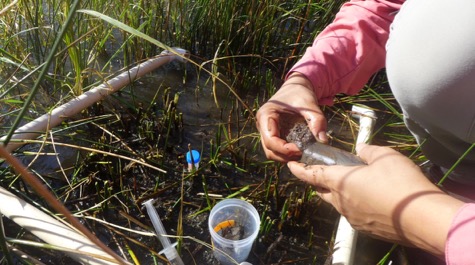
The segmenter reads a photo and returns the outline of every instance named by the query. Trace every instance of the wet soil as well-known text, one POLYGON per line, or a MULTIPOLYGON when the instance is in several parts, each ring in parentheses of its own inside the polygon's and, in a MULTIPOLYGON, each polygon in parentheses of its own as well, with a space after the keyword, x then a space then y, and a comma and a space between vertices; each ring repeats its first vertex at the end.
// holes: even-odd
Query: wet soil
MULTIPOLYGON (((42 150, 51 155, 29 156, 24 151, 34 152, 39 146, 27 145, 17 153, 38 174, 45 177, 47 183, 56 190, 63 203, 73 212, 82 211, 84 215, 101 219, 115 225, 142 232, 153 232, 152 224, 142 204, 145 200, 154 199, 154 204, 169 235, 184 236, 179 248, 184 264, 218 264, 209 245, 211 241, 208 229, 208 217, 211 207, 224 198, 240 198, 249 201, 259 212, 261 219, 261 229, 247 260, 253 264, 326 264, 333 250, 333 239, 339 215, 332 207, 320 200, 309 186, 295 179, 282 164, 266 161, 257 138, 254 123, 247 113, 236 104, 227 89, 218 86, 217 94, 221 107, 216 106, 212 89, 207 79, 188 73, 184 79, 183 69, 172 66, 159 71, 136 82, 131 86, 101 102, 84 113, 85 117, 102 117, 93 123, 75 126, 73 130, 58 131, 54 136, 58 141, 91 147, 103 151, 143 160, 166 171, 166 173, 120 158, 104 154, 79 151, 75 148, 59 146, 42 150), (200 151, 202 158, 199 170, 187 172, 185 156, 190 147, 200 151), (68 189, 68 181, 79 183, 77 188, 68 189)), ((131 261, 133 252, 139 264, 167 264, 165 257, 157 253, 163 248, 156 237, 118 229, 90 219, 81 219, 103 242, 131 261)), ((340 149, 351 150, 351 131, 330 113, 328 127, 341 138, 331 143, 340 149)), ((56 252, 25 248, 30 253, 49 264, 76 264, 70 258, 56 252)), ((7 236, 33 238, 29 233, 6 220, 7 236)), ((305 127, 296 127, 297 142, 313 144, 314 138, 305 127)), ((12 187, 29 196, 28 201, 45 203, 19 181, 12 187)), ((291 131, 295 121, 289 119, 281 135, 286 135, 291 131)), ((375 257, 357 264, 375 264, 381 257, 379 253, 375 257)), ((228 228, 226 234, 233 237, 240 235, 239 230, 228 228)), ((1 185, 8 186, 11 180, 4 180, 1 185)))
MULTIPOLYGON (((184 82, 182 69, 166 68, 150 76, 143 78, 129 87, 87 110, 84 117, 103 117, 94 122, 76 126, 71 130, 58 131, 55 135, 58 143, 65 142, 143 160, 166 171, 162 173, 148 167, 106 154, 79 151, 75 148, 65 147, 40 149, 45 153, 33 158, 23 152, 39 150, 40 146, 28 145, 17 151, 17 155, 38 172, 57 193, 65 205, 73 212, 82 211, 84 215, 101 219, 115 225, 142 232, 153 232, 152 224, 142 204, 145 200, 152 199, 168 234, 184 236, 179 249, 185 264, 218 264, 209 245, 211 241, 208 229, 208 215, 211 207, 224 198, 240 198, 249 201, 260 213, 262 228, 247 260, 253 264, 323 264, 331 253, 332 241, 337 213, 313 194, 311 188, 292 177, 285 167, 277 163, 266 162, 255 136, 254 122, 237 106, 224 88, 218 86, 219 108, 215 105, 212 89, 206 82, 189 75, 184 82), (185 155, 189 147, 201 151, 202 159, 199 169, 190 173, 187 169, 185 155), (77 188, 70 189, 68 182, 78 182, 77 188)), ((81 219, 105 244, 130 259, 133 252, 139 264, 167 264, 166 258, 157 253, 163 248, 156 237, 121 230, 90 219, 81 219)), ((76 264, 70 258, 33 248, 30 253, 48 264, 76 264)), ((20 182, 16 182, 13 188, 31 196, 26 201, 44 202, 20 182)), ((12 229, 6 232, 8 237, 17 237, 22 229, 5 220, 12 229)), ((230 230, 229 235, 239 235, 239 231, 230 230)), ((5 186, 12 180, 5 180, 5 186)))
POLYGON ((304 150, 310 145, 316 142, 315 138, 308 127, 305 123, 301 121, 299 122, 290 121, 289 123, 295 122, 294 123, 294 125, 292 125, 288 133, 284 134, 287 141, 288 142, 296 144, 297 146, 300 150, 304 150))

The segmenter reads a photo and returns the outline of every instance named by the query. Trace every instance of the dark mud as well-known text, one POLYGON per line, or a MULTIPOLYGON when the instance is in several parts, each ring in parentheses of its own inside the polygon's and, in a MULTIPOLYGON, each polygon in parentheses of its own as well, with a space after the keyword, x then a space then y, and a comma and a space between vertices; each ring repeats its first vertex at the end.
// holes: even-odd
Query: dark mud
POLYGON ((310 165, 344 165, 349 166, 364 165, 365 163, 357 156, 347 151, 330 146, 330 145, 321 143, 317 141, 306 124, 302 122, 297 122, 290 130, 290 131, 287 135, 286 140, 291 143, 295 143, 302 152, 300 162, 310 165))

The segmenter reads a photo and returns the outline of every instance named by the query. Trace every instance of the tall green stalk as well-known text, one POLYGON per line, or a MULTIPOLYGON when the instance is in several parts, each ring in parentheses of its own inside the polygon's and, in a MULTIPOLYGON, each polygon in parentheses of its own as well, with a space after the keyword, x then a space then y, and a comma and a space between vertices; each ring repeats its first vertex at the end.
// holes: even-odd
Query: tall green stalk
MULTIPOLYGON (((78 48, 78 44, 74 42, 74 32, 73 27, 68 27, 64 34, 64 42, 68 48, 68 54, 74 70, 75 82, 72 89, 74 95, 78 96, 82 94, 83 85, 82 82, 82 72, 84 67, 82 64, 82 51, 78 48)), ((63 13, 67 20, 71 13, 70 6, 66 2, 61 4, 63 8, 63 13)), ((75 12, 74 10, 71 12, 75 12)))
POLYGON ((71 6, 71 11, 58 34, 41 71, 38 78, 34 84, 32 89, 27 98, 19 114, 10 129, 8 133, 3 142, 4 146, 8 144, 16 129, 20 123, 26 113, 36 94, 56 54, 58 48, 63 39, 63 37, 71 23, 73 19, 75 13, 79 6, 80 0, 74 0, 71 6))
POLYGON ((453 171, 463 160, 472 150, 475 146, 475 143, 473 143, 459 158, 450 169, 446 172, 442 178, 437 184, 437 185, 442 186, 444 181, 446 180, 446 179, 453 171))

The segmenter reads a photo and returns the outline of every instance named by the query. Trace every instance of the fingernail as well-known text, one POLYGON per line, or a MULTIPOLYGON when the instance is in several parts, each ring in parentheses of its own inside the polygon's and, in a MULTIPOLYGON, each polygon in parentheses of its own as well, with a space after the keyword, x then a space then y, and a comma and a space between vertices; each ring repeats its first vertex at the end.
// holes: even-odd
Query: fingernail
POLYGON ((328 141, 328 137, 325 131, 321 131, 317 134, 318 140, 323 143, 329 142, 328 141))

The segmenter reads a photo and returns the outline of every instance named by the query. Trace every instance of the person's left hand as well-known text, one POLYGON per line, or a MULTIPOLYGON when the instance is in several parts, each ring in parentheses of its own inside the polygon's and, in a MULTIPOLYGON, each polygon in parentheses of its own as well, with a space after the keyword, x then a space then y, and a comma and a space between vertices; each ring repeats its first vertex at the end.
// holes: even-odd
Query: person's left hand
POLYGON ((327 202, 331 203, 350 223, 355 229, 386 240, 420 247, 440 256, 444 254, 446 236, 453 216, 463 203, 447 195, 429 181, 412 161, 391 148, 366 145, 358 145, 358 154, 368 165, 350 167, 346 166, 327 166, 319 165, 309 166, 296 162, 289 162, 288 165, 292 173, 299 178, 315 186, 320 197, 327 202))

